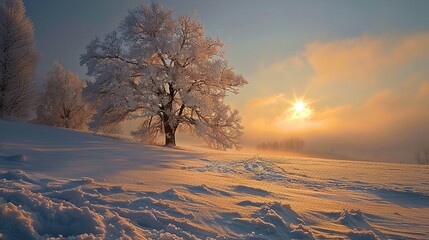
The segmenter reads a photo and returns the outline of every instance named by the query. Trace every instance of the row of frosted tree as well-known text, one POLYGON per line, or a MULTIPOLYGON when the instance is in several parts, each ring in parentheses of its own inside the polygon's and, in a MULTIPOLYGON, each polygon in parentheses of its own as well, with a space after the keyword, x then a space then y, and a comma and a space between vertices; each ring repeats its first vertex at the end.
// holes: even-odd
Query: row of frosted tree
POLYGON ((263 142, 257 145, 256 147, 258 150, 275 151, 281 151, 285 152, 294 151, 302 151, 305 145, 305 141, 301 138, 295 137, 290 137, 279 141, 275 141, 263 142))
POLYGON ((0 119, 28 120, 36 113, 35 122, 60 127, 80 129, 88 128, 109 130, 114 129, 125 120, 138 119, 140 126, 131 134, 145 142, 151 142, 163 135, 166 145, 175 146, 177 129, 183 129, 206 141, 210 146, 220 149, 239 147, 239 140, 243 133, 243 129, 238 111, 226 104, 224 100, 228 94, 236 94, 248 82, 230 67, 225 59, 221 40, 206 36, 203 24, 192 16, 181 16, 174 19, 172 11, 156 3, 131 10, 116 30, 90 42, 80 60, 81 64, 87 67, 90 80, 81 81, 77 74, 65 70, 57 62, 46 75, 42 90, 36 91, 35 74, 39 57, 36 51, 32 23, 25 14, 25 8, 21 0, 0 0, 0 119))
POLYGON ((33 24, 25 14, 25 8, 22 1, 14 0, 0 0, 0 118, 12 120, 28 120, 34 118, 34 111, 38 117, 32 121, 54 126, 78 129, 86 129, 94 111, 88 103, 82 96, 82 89, 86 86, 85 82, 80 80, 77 74, 65 71, 59 63, 55 63, 53 69, 45 75, 45 82, 42 89, 38 88, 36 82, 36 72, 39 55, 36 50, 33 29, 33 24))

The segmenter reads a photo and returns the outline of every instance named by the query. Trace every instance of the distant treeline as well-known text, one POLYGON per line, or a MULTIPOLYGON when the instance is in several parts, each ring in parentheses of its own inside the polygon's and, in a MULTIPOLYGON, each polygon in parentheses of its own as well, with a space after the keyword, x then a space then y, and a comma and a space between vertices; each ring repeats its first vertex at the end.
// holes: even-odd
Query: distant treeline
POLYGON ((290 137, 279 141, 263 142, 257 145, 256 148, 260 150, 281 151, 302 151, 305 145, 305 141, 303 139, 296 137, 290 137))
POLYGON ((419 151, 415 152, 415 158, 418 164, 425 165, 429 165, 429 148, 427 148, 419 151))

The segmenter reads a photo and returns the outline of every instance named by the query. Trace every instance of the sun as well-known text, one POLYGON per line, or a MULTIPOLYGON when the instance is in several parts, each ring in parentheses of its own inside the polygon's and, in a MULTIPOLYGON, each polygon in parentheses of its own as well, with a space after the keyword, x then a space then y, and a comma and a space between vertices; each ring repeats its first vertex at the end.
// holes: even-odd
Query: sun
POLYGON ((289 110, 289 118, 293 120, 300 119, 306 119, 310 118, 313 114, 313 110, 310 105, 310 103, 309 101, 304 99, 305 98, 298 99, 296 97, 294 102, 291 102, 292 107, 289 110))
POLYGON ((294 105, 294 109, 296 113, 300 113, 304 111, 306 106, 304 102, 301 100, 299 100, 295 102, 294 105))

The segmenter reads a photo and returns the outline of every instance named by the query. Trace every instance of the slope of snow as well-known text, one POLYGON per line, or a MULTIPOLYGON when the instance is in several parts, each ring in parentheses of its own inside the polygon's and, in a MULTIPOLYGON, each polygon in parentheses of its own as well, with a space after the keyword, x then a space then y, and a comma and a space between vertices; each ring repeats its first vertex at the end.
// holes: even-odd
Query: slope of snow
POLYGON ((9 239, 275 239, 429 239, 429 168, 415 165, 358 162, 288 157, 257 156, 245 153, 227 153, 200 149, 178 150, 137 144, 68 130, 30 124, 0 121, 0 238, 9 239))

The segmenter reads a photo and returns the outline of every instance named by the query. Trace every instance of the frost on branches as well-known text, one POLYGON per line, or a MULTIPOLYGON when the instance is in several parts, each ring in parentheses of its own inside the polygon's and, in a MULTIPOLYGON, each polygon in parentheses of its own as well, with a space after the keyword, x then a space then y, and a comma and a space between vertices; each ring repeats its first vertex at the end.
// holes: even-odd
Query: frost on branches
POLYGON ((221 41, 206 37, 202 23, 190 16, 183 16, 173 20, 172 12, 155 3, 149 6, 139 7, 131 11, 121 24, 118 30, 106 35, 103 39, 96 38, 87 47, 87 52, 81 56, 81 64, 87 64, 88 74, 97 80, 87 87, 91 97, 99 106, 95 119, 99 126, 117 123, 123 120, 137 118, 141 119, 141 124, 138 130, 132 134, 139 139, 149 142, 161 134, 165 134, 165 144, 175 146, 175 133, 179 127, 192 130, 197 136, 205 139, 210 146, 220 149, 236 147, 243 132, 238 111, 225 104, 224 99, 228 93, 238 94, 240 88, 248 82, 240 75, 235 73, 225 60, 222 51, 223 45, 221 41))
POLYGON ((45 80, 46 80, 44 92, 41 97, 40 104, 37 109, 37 117, 36 121, 43 124, 60 127, 84 130, 88 128, 88 124, 93 116, 93 110, 89 103, 82 97, 82 89, 86 86, 85 82, 80 80, 77 74, 65 70, 60 64, 56 62, 52 70, 46 74, 45 80))
POLYGON ((31 117, 33 108, 35 88, 35 78, 38 56, 36 51, 32 23, 29 18, 25 15, 25 8, 22 0, 0 0, 0 119, 26 120, 31 117))

